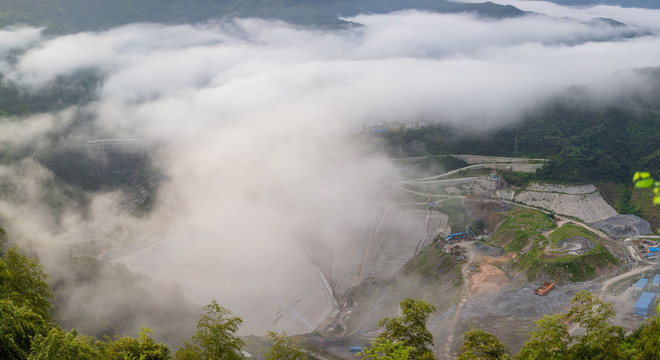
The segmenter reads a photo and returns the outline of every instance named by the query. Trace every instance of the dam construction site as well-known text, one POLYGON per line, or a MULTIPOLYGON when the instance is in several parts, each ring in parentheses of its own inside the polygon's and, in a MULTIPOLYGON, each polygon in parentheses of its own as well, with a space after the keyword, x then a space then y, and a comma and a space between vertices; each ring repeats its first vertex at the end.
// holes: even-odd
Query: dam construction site
MULTIPOLYGON (((377 325, 380 319, 397 315, 399 303, 406 298, 423 299, 437 308, 426 324, 434 336, 435 355, 442 359, 454 359, 462 343, 462 333, 478 327, 495 335, 515 353, 535 328, 534 321, 545 315, 566 311, 574 294, 582 290, 588 290, 615 304, 617 312, 616 323, 627 329, 636 328, 643 319, 634 307, 641 293, 660 289, 632 289, 640 277, 652 279, 656 272, 660 273, 660 261, 654 256, 656 246, 648 222, 633 215, 620 214, 604 200, 595 186, 590 184, 578 186, 532 183, 522 187, 509 184, 503 175, 507 173, 533 172, 544 164, 542 159, 455 156, 468 164, 446 172, 428 165, 432 157, 393 160, 404 170, 392 175, 392 181, 369 185, 373 201, 367 223, 345 231, 347 237, 333 242, 309 241, 288 248, 288 261, 296 267, 265 275, 259 265, 231 266, 227 269, 241 283, 239 296, 222 295, 223 279, 218 279, 216 288, 199 290, 183 283, 185 293, 198 294, 200 299, 213 292, 220 295, 217 300, 243 319, 240 335, 264 335, 266 331, 284 331, 305 340, 305 344, 323 351, 325 358, 355 359, 355 347, 367 346, 383 330, 377 325)), ((147 273, 176 273, 177 263, 164 263, 162 253, 177 252, 174 242, 164 238, 135 243, 129 252, 124 248, 107 252, 104 256, 135 271, 147 273)))

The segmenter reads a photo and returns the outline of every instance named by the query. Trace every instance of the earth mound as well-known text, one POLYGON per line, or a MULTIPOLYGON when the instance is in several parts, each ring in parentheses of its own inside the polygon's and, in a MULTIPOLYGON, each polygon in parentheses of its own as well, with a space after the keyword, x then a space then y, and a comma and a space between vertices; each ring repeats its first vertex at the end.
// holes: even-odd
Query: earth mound
POLYGON ((580 236, 576 236, 568 238, 562 240, 558 243, 559 247, 564 251, 572 255, 580 255, 586 252, 595 248, 595 243, 588 239, 584 237, 580 236))
POLYGON ((634 236, 652 234, 649 222, 635 215, 629 214, 624 215, 617 215, 590 225, 606 233, 613 238, 624 238, 634 236))

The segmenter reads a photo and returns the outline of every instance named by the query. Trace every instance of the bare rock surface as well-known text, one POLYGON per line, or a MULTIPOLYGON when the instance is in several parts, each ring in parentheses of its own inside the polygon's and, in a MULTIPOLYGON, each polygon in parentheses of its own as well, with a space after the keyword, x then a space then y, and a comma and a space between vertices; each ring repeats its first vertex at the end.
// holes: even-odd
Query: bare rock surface
POLYGON ((516 317, 522 319, 536 319, 545 315, 560 312, 569 307, 569 303, 574 294, 582 290, 594 291, 600 288, 600 284, 593 282, 584 282, 580 283, 567 285, 558 285, 546 295, 542 296, 535 294, 534 291, 540 284, 530 283, 517 288, 503 291, 495 295, 474 299, 467 305, 463 314, 463 318, 468 319, 473 318, 484 317, 490 315, 504 316, 503 315, 516 317))
POLYGON ((580 236, 576 236, 561 240, 558 244, 561 250, 566 252, 572 255, 579 255, 584 253, 595 248, 595 243, 588 239, 580 236))
POLYGON ((629 214, 617 215, 595 223, 590 225, 606 233, 613 238, 624 238, 634 236, 652 234, 649 222, 635 215, 629 214))

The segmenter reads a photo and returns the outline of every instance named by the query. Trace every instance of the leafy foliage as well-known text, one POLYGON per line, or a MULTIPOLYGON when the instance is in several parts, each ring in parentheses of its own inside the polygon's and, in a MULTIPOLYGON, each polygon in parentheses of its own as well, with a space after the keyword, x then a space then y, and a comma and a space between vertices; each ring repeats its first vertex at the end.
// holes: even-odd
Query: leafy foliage
POLYGON ((546 316, 536 321, 537 330, 530 334, 530 338, 523 346, 518 354, 518 358, 523 359, 563 359, 566 355, 571 338, 565 323, 566 314, 555 314, 546 316))
POLYGON ((10 249, 4 254, 0 260, 0 293, 4 299, 9 300, 18 307, 26 306, 45 321, 49 320, 49 314, 50 304, 49 299, 52 295, 49 287, 46 282, 47 276, 38 260, 33 258, 29 258, 21 253, 22 252, 16 247, 10 249))
POLYGON ((658 354, 660 354, 660 317, 656 316, 648 320, 639 327, 627 340, 623 347, 631 349, 628 353, 632 353, 635 360, 651 360, 657 358, 658 354))
POLYGON ((170 351, 165 345, 155 342, 149 335, 152 331, 147 328, 143 328, 138 339, 124 336, 113 341, 106 338, 105 341, 100 341, 96 344, 99 349, 100 357, 104 359, 120 360, 127 359, 152 360, 165 360, 170 359, 170 351))
POLYGON ((633 180, 635 188, 653 188, 654 195, 653 200, 653 204, 656 205, 660 204, 660 182, 657 182, 652 178, 650 173, 645 171, 639 172, 640 171, 634 173, 633 180))
POLYGON ((407 346, 400 342, 395 342, 379 337, 371 344, 370 349, 365 349, 357 355, 362 359, 373 360, 406 360, 410 358, 411 351, 415 350, 411 346, 407 346))
POLYGON ((96 357, 98 353, 91 338, 84 336, 79 336, 75 329, 67 333, 58 327, 53 327, 45 336, 41 334, 37 334, 34 339, 32 345, 29 360, 49 360, 53 359, 72 360, 87 360, 96 357))
MULTIPOLYGON (((613 324, 614 306, 603 302, 590 292, 582 291, 577 293, 571 301, 571 309, 566 313, 548 315, 536 321, 537 330, 531 333, 529 339, 514 358, 521 360, 555 359, 568 360, 597 359, 629 359, 636 360, 657 358, 659 353, 658 340, 660 336, 660 316, 650 319, 630 335, 626 337, 622 328, 613 324), (584 331, 577 331, 577 335, 571 335, 568 330, 574 324, 584 331)), ((474 330, 464 334, 464 345, 458 360, 477 359, 510 359, 509 353, 496 337, 481 330, 474 330)))
POLYGON ((273 346, 271 348, 265 355, 265 360, 303 360, 308 358, 299 346, 295 344, 294 340, 284 332, 280 334, 270 331, 269 330, 267 337, 273 342, 273 346))
POLYGON ((48 300, 51 296, 51 292, 45 280, 47 276, 37 259, 29 258, 22 254, 16 246, 3 253, 0 259, 0 358, 7 359, 26 359, 29 355, 33 337, 48 331, 47 321, 49 317, 50 304, 48 300))
POLYGON ((204 307, 206 313, 202 315, 197 324, 197 329, 191 338, 191 342, 185 341, 183 346, 175 353, 176 359, 226 359, 230 360, 243 358, 241 351, 244 344, 242 340, 235 335, 242 320, 237 317, 232 317, 230 311, 218 305, 214 299, 212 302, 204 307))
POLYGON ((392 318, 384 318, 379 322, 379 326, 384 326, 385 330, 379 337, 394 343, 400 343, 403 347, 411 347, 409 359, 433 359, 432 347, 433 345, 433 336, 426 327, 426 323, 430 314, 435 311, 435 307, 422 300, 406 299, 400 303, 400 308, 402 315, 392 318))
POLYGON ((577 324, 585 330, 585 334, 572 336, 573 345, 569 348, 569 355, 574 358, 586 359, 584 358, 595 359, 599 358, 606 359, 618 359, 622 358, 619 346, 624 337, 624 331, 621 327, 613 325, 613 320, 615 313, 613 305, 608 303, 604 303, 591 293, 583 291, 577 293, 571 301, 572 306, 567 314, 566 319, 569 323, 577 324))
POLYGON ((29 354, 33 337, 39 334, 44 334, 47 330, 47 325, 43 317, 38 314, 26 305, 16 305, 11 300, 5 299, 0 299, 0 358, 5 359, 27 359, 29 354))
MULTIPOLYGON (((47 276, 38 260, 23 255, 18 247, 13 247, 3 253, 0 259, 0 359, 29 359, 34 360, 51 359, 78 360, 96 358, 114 360, 136 359, 145 360, 165 360, 170 358, 170 350, 163 344, 156 343, 149 335, 150 330, 144 329, 138 339, 123 337, 112 340, 106 337, 103 341, 94 342, 93 338, 79 334, 75 329, 67 332, 56 325, 47 323, 49 317, 51 290, 45 281, 47 276)), ((3 229, 3 241, 8 241, 3 229)))
POLYGON ((479 329, 475 329, 467 332, 463 335, 464 341, 458 360, 477 360, 481 359, 486 360, 500 360, 511 359, 510 352, 495 336, 479 329))

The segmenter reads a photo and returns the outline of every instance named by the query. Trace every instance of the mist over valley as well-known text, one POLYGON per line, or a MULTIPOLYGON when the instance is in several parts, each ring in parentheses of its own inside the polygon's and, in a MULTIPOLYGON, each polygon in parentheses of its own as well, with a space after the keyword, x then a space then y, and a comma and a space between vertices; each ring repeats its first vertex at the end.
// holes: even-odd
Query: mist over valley
POLYGON ((53 291, 52 320, 67 330, 74 328, 94 336, 137 335, 141 326, 153 328, 153 337, 174 349, 192 334, 201 307, 214 300, 242 319, 239 336, 264 336, 269 330, 303 336, 331 358, 346 358, 350 345, 365 345, 380 333, 379 319, 396 315, 401 299, 421 298, 438 308, 427 323, 435 339, 433 351, 440 358, 454 358, 461 347, 461 334, 475 327, 493 332, 516 352, 539 317, 567 310, 571 296, 581 290, 604 291, 602 299, 617 302, 618 324, 630 330, 636 327, 631 304, 615 291, 600 290, 609 278, 642 268, 652 273, 658 266, 623 238, 646 235, 660 225, 650 192, 632 188, 631 177, 639 169, 660 174, 660 44, 659 9, 637 1, 638 8, 576 2, 511 1, 504 3, 425 1, 377 1, 207 2, 134 1, 130 4, 70 1, 0 2, 0 185, 0 226, 8 235, 1 248, 16 244, 43 264, 53 291), (542 298, 532 290, 548 280, 558 288, 542 298))

